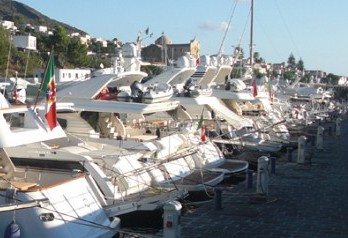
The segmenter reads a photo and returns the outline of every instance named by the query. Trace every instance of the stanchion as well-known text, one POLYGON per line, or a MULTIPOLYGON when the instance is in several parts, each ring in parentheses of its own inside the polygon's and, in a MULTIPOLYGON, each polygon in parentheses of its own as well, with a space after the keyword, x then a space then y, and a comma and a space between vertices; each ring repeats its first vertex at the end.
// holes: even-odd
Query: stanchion
POLYGON ((221 210, 222 208, 222 193, 223 189, 219 187, 215 187, 214 190, 214 194, 215 194, 214 198, 215 204, 215 210, 221 210))
POLYGON ((272 157, 270 158, 271 164, 271 174, 275 174, 276 164, 276 157, 272 157))
POLYGON ((247 189, 251 189, 253 184, 253 170, 247 169, 246 174, 246 187, 247 189))
POLYGON ((291 147, 287 147, 287 154, 288 162, 291 162, 292 160, 292 154, 293 148, 291 147))

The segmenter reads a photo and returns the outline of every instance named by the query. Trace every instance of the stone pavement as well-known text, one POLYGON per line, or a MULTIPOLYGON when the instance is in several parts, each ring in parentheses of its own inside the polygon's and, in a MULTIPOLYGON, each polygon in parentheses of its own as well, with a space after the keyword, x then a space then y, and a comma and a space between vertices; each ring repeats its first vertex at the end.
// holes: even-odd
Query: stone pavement
MULTIPOLYGON (((275 173, 270 175, 268 194, 264 195, 256 193, 256 174, 253 175, 253 188, 247 188, 245 181, 234 187, 225 188, 222 193, 221 209, 218 209, 214 200, 199 205, 191 209, 190 207, 183 209, 184 213, 181 217, 181 238, 187 238, 214 237, 212 238, 229 237, 265 237, 269 238, 292 237, 309 237, 313 238, 322 237, 335 238, 348 237, 348 120, 343 120, 341 126, 341 136, 336 136, 333 130, 330 136, 327 132, 324 137, 324 143, 323 150, 316 149, 314 144, 308 143, 306 149, 312 152, 312 159, 304 164, 296 164, 296 154, 293 154, 293 158, 290 163, 285 155, 277 159, 275 173)), ((333 123, 322 125, 328 131, 328 125, 333 128, 333 123)))

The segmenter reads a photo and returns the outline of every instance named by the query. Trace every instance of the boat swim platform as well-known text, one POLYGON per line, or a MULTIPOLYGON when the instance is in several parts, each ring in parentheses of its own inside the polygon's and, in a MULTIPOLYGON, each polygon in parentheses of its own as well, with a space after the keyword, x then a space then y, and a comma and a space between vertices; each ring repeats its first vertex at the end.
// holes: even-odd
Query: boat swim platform
MULTIPOLYGON (((291 159, 284 153, 276 159, 275 174, 269 174, 268 194, 258 194, 256 188, 257 175, 254 170, 253 183, 251 188, 247 188, 247 181, 242 182, 235 186, 222 187, 221 202, 221 209, 217 208, 214 198, 204 203, 199 203, 195 206, 183 206, 181 218, 181 238, 189 238, 212 237, 216 238, 229 237, 247 238, 254 237, 276 238, 283 237, 348 237, 348 156, 348 119, 344 118, 341 124, 341 135, 337 137, 334 133, 324 133, 323 149, 319 150, 310 141, 306 146, 306 150, 311 156, 306 158, 304 165, 296 162, 296 149, 293 153, 291 159)), ((335 123, 328 122, 320 125, 327 129, 335 123)))

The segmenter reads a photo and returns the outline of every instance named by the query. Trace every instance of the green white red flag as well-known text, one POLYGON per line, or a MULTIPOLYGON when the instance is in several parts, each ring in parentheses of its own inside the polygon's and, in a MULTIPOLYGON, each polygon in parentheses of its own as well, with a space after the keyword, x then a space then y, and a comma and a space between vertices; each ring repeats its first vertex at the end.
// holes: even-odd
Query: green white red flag
POLYGON ((204 142, 206 141, 206 126, 204 125, 202 125, 201 130, 201 141, 204 142))
POLYGON ((257 89, 257 85, 255 80, 253 80, 252 84, 251 84, 253 88, 253 95, 255 98, 258 94, 257 89))
POLYGON ((46 97, 47 101, 46 108, 46 112, 45 116, 49 126, 50 130, 53 130, 57 125, 56 103, 56 93, 55 74, 54 57, 52 53, 51 55, 48 64, 46 73, 43 84, 42 83, 41 91, 46 92, 46 97))
POLYGON ((201 129, 201 133, 200 138, 201 136, 201 141, 204 141, 202 142, 206 141, 206 126, 202 124, 204 123, 203 114, 204 108, 203 108, 200 118, 199 122, 198 123, 197 130, 201 129))

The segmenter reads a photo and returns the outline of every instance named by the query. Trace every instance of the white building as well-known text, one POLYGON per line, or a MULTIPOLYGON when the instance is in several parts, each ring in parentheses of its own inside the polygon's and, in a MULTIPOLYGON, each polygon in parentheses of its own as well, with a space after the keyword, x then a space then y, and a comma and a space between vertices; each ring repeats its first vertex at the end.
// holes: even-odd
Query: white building
MULTIPOLYGON (((60 69, 56 68, 55 71, 55 77, 56 83, 62 83, 66 82, 75 81, 81 80, 81 81, 85 80, 89 78, 91 74, 91 70, 89 69, 60 69)), ((42 79, 44 76, 44 69, 35 69, 34 72, 34 77, 42 79)))
POLYGON ((100 38, 94 38, 93 40, 96 42, 100 42, 102 45, 102 47, 107 47, 107 40, 100 38))
POLYGON ((56 81, 59 82, 68 82, 78 80, 84 80, 90 77, 91 73, 91 70, 89 69, 59 69, 55 71, 56 75, 56 81))
POLYGON ((36 37, 30 35, 26 36, 22 35, 15 35, 12 40, 16 47, 19 48, 31 50, 37 50, 36 39, 36 37))
POLYGON ((89 45, 88 44, 90 43, 91 39, 92 38, 88 35, 84 36, 80 36, 80 40, 81 44, 89 45))
POLYGON ((48 30, 47 26, 35 26, 34 29, 35 32, 40 33, 46 33, 48 30))
POLYGON ((11 30, 15 30, 13 31, 17 30, 17 28, 14 24, 14 22, 5 20, 1 20, 0 23, 0 24, 4 29, 11 30))

